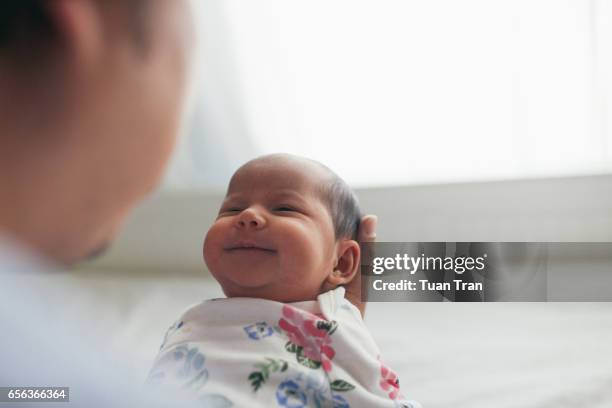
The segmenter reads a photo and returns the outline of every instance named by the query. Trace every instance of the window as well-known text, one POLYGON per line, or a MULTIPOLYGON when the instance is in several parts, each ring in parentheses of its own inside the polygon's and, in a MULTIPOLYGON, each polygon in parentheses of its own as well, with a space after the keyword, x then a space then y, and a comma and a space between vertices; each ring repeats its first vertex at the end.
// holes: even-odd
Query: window
POLYGON ((197 0, 194 13, 201 36, 201 57, 196 72, 196 102, 166 183, 167 188, 214 188, 224 186, 233 170, 244 161, 260 154, 283 151, 304 155, 324 162, 355 186, 372 186, 556 176, 610 172, 612 157, 612 6, 606 0, 438 0, 418 1, 396 0, 261 0, 254 2, 234 0, 197 0))

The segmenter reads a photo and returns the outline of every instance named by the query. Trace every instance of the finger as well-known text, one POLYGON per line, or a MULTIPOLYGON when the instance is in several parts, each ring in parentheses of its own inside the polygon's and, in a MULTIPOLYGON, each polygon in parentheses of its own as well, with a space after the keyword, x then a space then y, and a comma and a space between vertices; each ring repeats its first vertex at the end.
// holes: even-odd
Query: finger
POLYGON ((358 242, 374 242, 376 239, 376 231, 378 220, 377 215, 364 215, 361 220, 358 237, 358 242))
MULTIPOLYGON (((361 273, 358 273, 352 281, 345 287, 346 291, 346 298, 358 308, 363 316, 365 312, 365 303, 366 299, 362 299, 361 286, 361 273)), ((373 215, 365 215, 360 221, 360 225, 358 233, 358 240, 360 243, 367 242, 373 242, 376 240, 377 216, 373 215)))
MULTIPOLYGON (((377 235, 376 231, 378 219, 376 215, 369 214, 362 217, 359 230, 358 239, 360 244, 365 243, 372 243, 376 241, 377 235)), ((373 252, 374 250, 373 245, 361 245, 361 260, 369 260, 373 258, 373 252)))

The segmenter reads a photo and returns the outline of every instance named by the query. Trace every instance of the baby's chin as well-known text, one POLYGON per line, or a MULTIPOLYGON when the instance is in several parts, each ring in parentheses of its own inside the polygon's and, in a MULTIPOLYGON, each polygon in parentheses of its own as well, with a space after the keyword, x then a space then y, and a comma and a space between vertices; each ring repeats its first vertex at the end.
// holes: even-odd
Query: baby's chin
POLYGON ((278 276, 278 262, 271 256, 249 256, 252 254, 242 253, 230 254, 223 253, 217 257, 205 257, 206 264, 213 277, 219 282, 224 289, 230 291, 233 287, 252 289, 264 286, 274 282, 278 276))
POLYGON ((230 282, 226 280, 222 281, 218 280, 222 288, 224 293, 227 298, 237 298, 242 297, 272 300, 277 302, 288 303, 312 300, 316 300, 319 293, 304 293, 303 288, 297 287, 293 289, 282 287, 276 282, 272 282, 264 284, 256 285, 251 282, 248 285, 241 282, 230 282))
POLYGON ((225 284, 221 284, 224 293, 227 298, 235 298, 242 297, 257 298, 273 300, 278 300, 278 293, 270 287, 265 286, 250 286, 237 284, 233 283, 229 284, 226 282, 225 284))
POLYGON ((259 273, 253 270, 241 271, 236 269, 223 273, 212 273, 221 286, 226 297, 260 297, 259 295, 270 292, 275 285, 274 275, 270 273, 259 273))

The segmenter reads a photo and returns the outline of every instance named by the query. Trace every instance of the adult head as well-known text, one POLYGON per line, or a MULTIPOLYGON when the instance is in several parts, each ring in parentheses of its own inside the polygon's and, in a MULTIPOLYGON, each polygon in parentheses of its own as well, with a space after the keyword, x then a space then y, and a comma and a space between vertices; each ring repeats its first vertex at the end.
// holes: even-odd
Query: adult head
POLYGON ((4 0, 0 4, 0 174, 0 232, 8 233, 53 260, 69 264, 99 252, 112 240, 131 207, 157 185, 173 147, 180 122, 192 42, 192 29, 187 0, 4 0))

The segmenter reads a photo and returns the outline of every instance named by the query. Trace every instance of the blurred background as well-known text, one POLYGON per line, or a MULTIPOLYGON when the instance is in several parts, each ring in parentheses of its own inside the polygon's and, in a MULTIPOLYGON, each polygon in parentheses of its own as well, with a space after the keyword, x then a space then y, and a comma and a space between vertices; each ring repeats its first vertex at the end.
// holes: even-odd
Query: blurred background
MULTIPOLYGON (((428 241, 612 241, 612 2, 605 0, 360 0, 257 0, 195 0, 193 9, 199 40, 191 103, 182 135, 162 188, 133 214, 114 247, 104 257, 65 274, 58 282, 76 284, 74 307, 93 316, 114 350, 131 353, 133 367, 145 377, 166 329, 188 305, 222 294, 201 260, 202 239, 216 213, 231 173, 242 163, 258 155, 282 151, 307 156, 327 164, 357 189, 364 211, 379 215, 379 241, 428 241)), ((370 303, 365 317, 389 364, 399 372, 404 393, 430 407, 612 407, 612 303, 509 303, 487 304, 414 303, 370 303)), ((576 274, 588 266, 588 259, 575 260, 576 274)))
POLYGON ((194 2, 194 14, 200 34, 200 55, 196 89, 197 100, 188 131, 165 185, 169 188, 222 188, 235 167, 253 156, 271 152, 285 151, 308 156, 328 164, 354 185, 360 187, 595 174, 610 171, 612 160, 612 102, 612 28, 610 22, 612 4, 605 0, 513 0, 353 1, 309 1, 261 0, 256 2, 203 0, 194 2))

